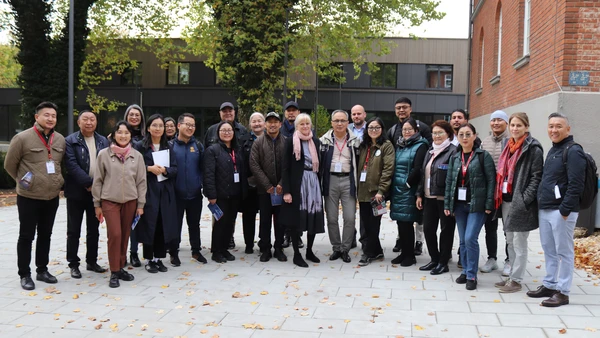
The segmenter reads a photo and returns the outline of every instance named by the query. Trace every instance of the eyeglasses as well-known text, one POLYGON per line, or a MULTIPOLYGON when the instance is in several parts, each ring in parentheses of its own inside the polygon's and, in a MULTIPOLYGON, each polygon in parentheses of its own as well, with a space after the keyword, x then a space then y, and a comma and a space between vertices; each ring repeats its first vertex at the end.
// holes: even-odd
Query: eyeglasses
POLYGON ((332 120, 332 123, 337 124, 349 123, 348 122, 348 120, 332 120))
POLYGON ((233 132, 233 130, 223 130, 223 129, 219 131, 220 133, 227 134, 232 134, 233 132))
POLYGON ((404 133, 411 132, 415 130, 413 128, 409 128, 405 129, 403 127, 402 132, 404 133))
POLYGON ((187 127, 188 128, 192 129, 196 128, 196 125, 195 124, 187 123, 183 123, 182 125, 187 127))
POLYGON ((368 131, 378 131, 382 129, 381 127, 370 127, 369 126, 368 131))
POLYGON ((435 136, 442 136, 446 134, 446 132, 433 132, 432 135, 435 136))
POLYGON ((408 105, 404 105, 400 106, 396 106, 395 109, 400 110, 406 110, 410 108, 412 106, 408 105))
POLYGON ((460 138, 465 139, 469 138, 473 136, 474 135, 470 133, 466 133, 462 134, 463 133, 456 135, 460 138))

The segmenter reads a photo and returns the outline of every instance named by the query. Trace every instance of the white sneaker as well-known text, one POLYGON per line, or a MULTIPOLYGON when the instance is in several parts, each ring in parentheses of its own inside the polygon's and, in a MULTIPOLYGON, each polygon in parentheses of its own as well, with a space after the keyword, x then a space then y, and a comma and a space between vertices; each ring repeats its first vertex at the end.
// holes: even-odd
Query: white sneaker
POLYGON ((480 269, 481 272, 484 273, 488 273, 494 270, 498 270, 498 266, 495 259, 491 258, 489 258, 486 262, 480 269))
POLYGON ((502 276, 509 277, 512 269, 510 262, 506 261, 508 262, 505 262, 504 267, 502 272, 502 276))

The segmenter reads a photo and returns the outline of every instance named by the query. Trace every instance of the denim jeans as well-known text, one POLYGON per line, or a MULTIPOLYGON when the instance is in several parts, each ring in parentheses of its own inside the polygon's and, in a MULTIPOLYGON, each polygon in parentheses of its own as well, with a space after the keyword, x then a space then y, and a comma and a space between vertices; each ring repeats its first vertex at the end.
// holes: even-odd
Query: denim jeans
POLYGON ((486 215, 484 212, 469 213, 470 205, 467 203, 457 201, 454 212, 456 220, 456 225, 459 233, 460 243, 460 257, 463 267, 462 274, 466 275, 468 279, 477 279, 477 274, 480 250, 478 240, 479 235, 484 223, 486 215))

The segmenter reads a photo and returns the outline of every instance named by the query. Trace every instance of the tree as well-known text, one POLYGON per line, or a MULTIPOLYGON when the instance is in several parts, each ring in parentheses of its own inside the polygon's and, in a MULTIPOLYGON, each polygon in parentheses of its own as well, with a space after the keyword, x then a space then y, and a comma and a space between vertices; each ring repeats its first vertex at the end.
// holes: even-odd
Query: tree
POLYGON ((21 67, 16 60, 16 56, 19 50, 14 46, 10 45, 0 45, 0 69, 2 70, 0 73, 0 88, 18 88, 18 78, 20 71, 21 67))

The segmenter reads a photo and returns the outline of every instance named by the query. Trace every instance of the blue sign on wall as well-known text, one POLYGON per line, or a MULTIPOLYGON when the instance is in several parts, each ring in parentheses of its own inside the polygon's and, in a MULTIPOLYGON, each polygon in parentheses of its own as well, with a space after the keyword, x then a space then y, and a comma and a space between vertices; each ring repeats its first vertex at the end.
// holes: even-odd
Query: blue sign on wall
POLYGON ((587 71, 571 71, 569 74, 569 85, 572 86, 588 86, 589 84, 589 72, 587 71))

